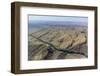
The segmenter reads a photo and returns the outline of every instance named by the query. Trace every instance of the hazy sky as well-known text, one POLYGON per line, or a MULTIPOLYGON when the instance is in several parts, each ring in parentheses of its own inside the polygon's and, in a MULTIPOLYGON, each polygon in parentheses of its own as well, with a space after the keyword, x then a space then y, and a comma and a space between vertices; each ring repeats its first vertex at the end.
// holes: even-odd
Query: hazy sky
POLYGON ((50 25, 51 23, 51 25, 55 24, 59 25, 58 24, 62 25, 60 24, 67 25, 78 25, 76 24, 80 25, 84 25, 87 26, 88 21, 88 17, 84 17, 74 16, 42 16, 36 15, 38 16, 34 15, 30 15, 28 18, 29 22, 27 23, 29 23, 29 27, 35 26, 39 26, 37 25, 41 26, 45 25, 44 26, 48 24, 50 25))
POLYGON ((87 17, 83 17, 75 16, 77 17, 71 16, 29 16, 29 21, 39 21, 37 20, 42 21, 68 21, 81 22, 87 22, 87 17))

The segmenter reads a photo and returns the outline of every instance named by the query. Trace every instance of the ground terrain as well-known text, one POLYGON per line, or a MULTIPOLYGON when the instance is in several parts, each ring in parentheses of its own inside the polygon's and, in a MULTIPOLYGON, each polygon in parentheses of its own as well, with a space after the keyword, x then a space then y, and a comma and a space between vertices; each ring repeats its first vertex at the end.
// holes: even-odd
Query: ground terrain
POLYGON ((87 48, 87 27, 83 26, 75 26, 73 27, 54 27, 42 28, 39 30, 35 32, 32 32, 32 31, 28 33, 28 60, 46 60, 61 59, 74 59, 85 58, 89 57, 86 55, 88 55, 87 48), (64 49, 64 50, 66 49, 70 51, 79 52, 77 53, 82 53, 85 55, 73 53, 68 53, 61 51, 55 50, 55 49, 51 47, 47 44, 43 42, 40 41, 42 40, 51 44, 52 44, 58 49, 64 49), (49 46, 51 48, 53 49, 51 50, 49 49, 48 51, 49 46), (50 51, 54 50, 53 51, 53 52, 50 51), (38 37, 39 39, 37 39, 38 37), (40 38, 41 40, 39 40, 40 38))

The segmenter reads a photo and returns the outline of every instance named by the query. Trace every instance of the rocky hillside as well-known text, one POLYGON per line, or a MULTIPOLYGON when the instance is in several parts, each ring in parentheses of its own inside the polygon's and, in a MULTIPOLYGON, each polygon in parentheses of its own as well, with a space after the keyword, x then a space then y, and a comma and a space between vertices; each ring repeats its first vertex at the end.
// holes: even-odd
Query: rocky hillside
POLYGON ((53 28, 45 28, 38 30, 40 31, 34 32, 29 32, 28 37, 28 60, 46 60, 50 59, 48 60, 53 59, 51 60, 56 59, 67 59, 82 58, 86 58, 88 53, 87 52, 87 27, 57 27, 59 28, 55 27, 51 27, 53 28), (85 55, 73 53, 66 53, 62 51, 59 51, 54 49, 53 52, 48 51, 48 49, 49 45, 43 42, 40 41, 40 40, 36 39, 38 38, 44 41, 54 45, 56 48, 61 49, 66 49, 70 51, 70 50, 75 52, 82 53, 85 55))

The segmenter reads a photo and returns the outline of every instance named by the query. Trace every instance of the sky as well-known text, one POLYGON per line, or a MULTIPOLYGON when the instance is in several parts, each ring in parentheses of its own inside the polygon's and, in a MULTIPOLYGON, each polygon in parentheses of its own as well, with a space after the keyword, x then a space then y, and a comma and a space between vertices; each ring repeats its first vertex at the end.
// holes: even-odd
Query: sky
POLYGON ((28 19, 29 27, 29 28, 32 27, 43 27, 49 25, 74 25, 87 26, 88 24, 88 17, 84 17, 74 16, 49 16, 35 15, 29 15, 28 19))
POLYGON ((75 16, 77 17, 71 16, 29 16, 29 21, 68 21, 81 22, 87 22, 87 17, 83 17, 75 16))

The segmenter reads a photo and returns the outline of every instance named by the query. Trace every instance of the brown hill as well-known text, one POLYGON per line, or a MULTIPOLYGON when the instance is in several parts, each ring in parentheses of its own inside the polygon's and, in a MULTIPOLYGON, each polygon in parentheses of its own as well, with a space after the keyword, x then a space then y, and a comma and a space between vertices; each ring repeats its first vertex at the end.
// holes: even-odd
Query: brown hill
POLYGON ((86 28, 79 28, 81 27, 77 28, 79 27, 75 28, 67 28, 64 27, 60 28, 46 28, 39 30, 41 31, 34 32, 29 33, 28 38, 28 60, 40 60, 55 59, 66 59, 81 58, 87 58, 83 55, 79 54, 67 54, 61 51, 59 51, 55 50, 53 53, 49 53, 48 50, 48 46, 44 43, 33 37, 31 36, 33 35, 47 42, 51 43, 57 48, 67 49, 72 50, 76 52, 80 52, 86 54, 87 56, 87 33, 86 28))

